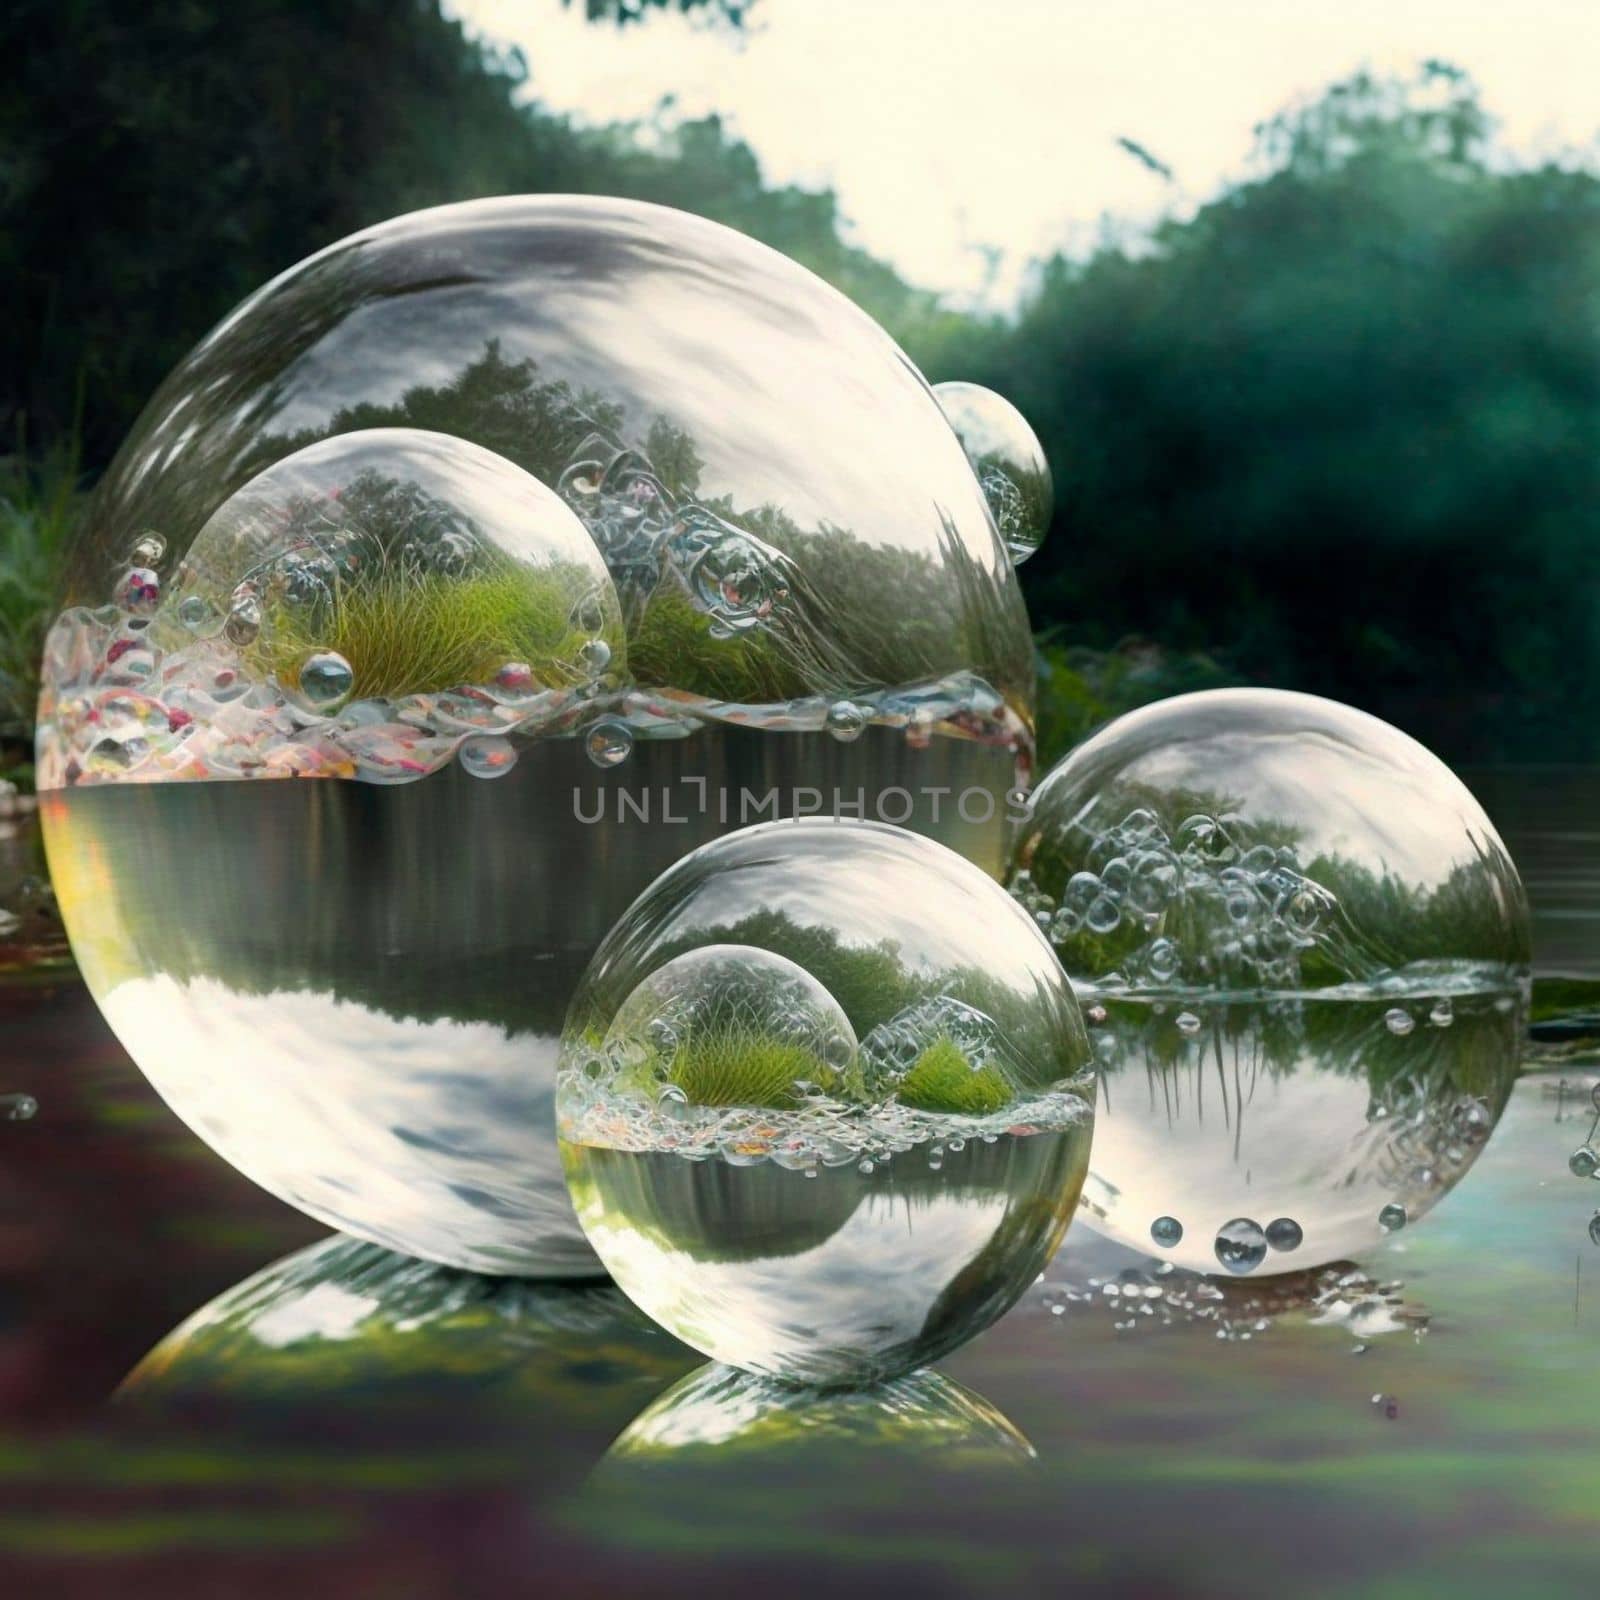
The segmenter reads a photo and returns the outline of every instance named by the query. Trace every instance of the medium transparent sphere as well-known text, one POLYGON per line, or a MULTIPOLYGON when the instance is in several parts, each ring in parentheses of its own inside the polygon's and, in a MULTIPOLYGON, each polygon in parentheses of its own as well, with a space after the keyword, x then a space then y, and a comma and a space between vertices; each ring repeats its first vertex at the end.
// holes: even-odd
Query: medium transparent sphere
POLYGON ((717 1359, 776 1379, 818 1387, 853 1387, 921 1367, 978 1333, 1011 1306, 1056 1249, 1083 1180, 1093 1119, 1086 1032, 1068 983, 1030 919, 983 873, 930 841, 881 825, 814 821, 752 828, 699 850, 650 887, 604 942, 575 996, 564 1036, 556 1106, 563 1158, 578 1217, 596 1253, 627 1294, 671 1332, 717 1359))
POLYGON ((980 485, 924 381, 878 326, 805 269, 729 230, 673 211, 621 200, 533 197, 478 202, 405 216, 337 243, 264 286, 205 337, 156 394, 94 496, 45 659, 38 756, 48 845, 76 955, 114 1028, 180 1114, 246 1172, 319 1218, 388 1247, 474 1270, 557 1275, 596 1270, 559 1181, 552 1109, 557 1040, 575 979, 618 914, 665 868, 698 845, 754 820, 850 806, 936 836, 997 875, 1003 870, 1005 797, 1031 762, 1033 690, 1028 620, 980 485))
POLYGON ((1042 445, 1023 415, 1002 396, 982 386, 964 381, 948 381, 935 386, 934 393, 968 457, 1014 565, 1020 565, 1038 549, 1050 526, 1054 505, 1053 480, 1042 445))
POLYGON ((1233 690, 1177 697, 1121 718, 1061 761, 1035 792, 1016 850, 1011 891, 1051 939, 1087 1007, 1105 1093, 1083 1206, 1093 1223, 1121 1241, 1196 1270, 1244 1273, 1307 1268, 1373 1245, 1421 1216, 1463 1177, 1501 1113, 1517 1068, 1529 953, 1528 908, 1518 875, 1488 819, 1451 771, 1400 731, 1352 709, 1296 693, 1233 690))

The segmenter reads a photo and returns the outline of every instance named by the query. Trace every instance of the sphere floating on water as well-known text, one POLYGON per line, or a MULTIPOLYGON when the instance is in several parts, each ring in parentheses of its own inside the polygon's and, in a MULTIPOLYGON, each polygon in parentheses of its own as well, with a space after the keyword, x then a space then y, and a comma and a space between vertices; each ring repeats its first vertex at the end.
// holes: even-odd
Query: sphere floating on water
POLYGON ((930 842, 882 825, 808 821, 752 828, 699 850, 650 887, 602 944, 574 999, 563 1041, 557 1100, 562 1153, 579 1218, 595 1251, 623 1289, 671 1332, 721 1361, 791 1383, 844 1388, 894 1376, 933 1360, 983 1329, 1011 1305, 1054 1252, 1082 1184, 1093 1117, 1086 1032, 1070 989, 1033 922, 976 868, 930 842))
POLYGON ((1032 661, 1026 614, 978 481, 924 382, 878 326, 803 268, 717 224, 629 201, 543 197, 482 201, 407 216, 339 242, 265 286, 211 332, 158 391, 92 500, 45 661, 38 764, 48 843, 78 959, 115 1029, 181 1115, 245 1171, 321 1219, 392 1248, 480 1271, 562 1275, 595 1270, 558 1175, 552 1109, 557 1037, 576 976, 622 909, 673 860, 729 829, 807 808, 913 800, 888 814, 1001 872, 1007 793, 1032 760, 1032 661))
POLYGON ((1518 875, 1488 819, 1449 769, 1393 727, 1331 702, 1275 691, 1228 691, 1175 698, 1120 719, 1063 760, 1036 791, 1017 845, 1011 890, 1046 929, 1074 982, 1106 1017, 1095 1030, 1104 1093, 1084 1204, 1091 1223, 1135 1249, 1151 1245, 1191 1270, 1266 1273, 1319 1265, 1379 1243, 1398 1217, 1420 1218, 1467 1172, 1500 1115, 1517 1069, 1529 947, 1527 905, 1518 875))
POLYGON ((1054 504, 1052 476, 1041 443, 1028 423, 1008 400, 987 388, 965 381, 948 381, 935 386, 934 393, 970 460, 1014 565, 1019 565, 1037 550, 1049 528, 1054 504))

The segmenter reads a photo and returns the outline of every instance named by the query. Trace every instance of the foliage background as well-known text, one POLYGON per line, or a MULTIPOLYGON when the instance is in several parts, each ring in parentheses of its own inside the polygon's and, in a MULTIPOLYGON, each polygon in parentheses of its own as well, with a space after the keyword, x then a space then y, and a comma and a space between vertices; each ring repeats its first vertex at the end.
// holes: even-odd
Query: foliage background
MULTIPOLYGON (((158 379, 241 296, 308 253, 355 228, 419 206, 507 191, 610 191, 697 210, 771 243, 837 284, 889 327, 933 380, 959 376, 993 385, 1021 406, 1043 438, 1059 485, 1056 528, 1022 576, 1041 642, 1041 738, 1051 754, 1118 709, 1185 688, 1244 680, 1307 689, 1359 704, 1404 726, 1456 762, 1594 760, 1600 744, 1600 178, 1581 162, 1519 163, 1498 147, 1475 85, 1446 63, 1428 62, 1407 79, 1349 78, 1261 123, 1249 175, 1199 210, 1040 264, 1023 305, 1009 318, 960 314, 846 241, 833 194, 765 183, 756 156, 716 119, 591 128, 516 98, 528 64, 475 42, 431 0, 194 0, 156 9, 125 0, 14 0, 0 25, 7 88, 0 105, 0 436, 13 450, 0 481, 0 723, 21 754, 52 548, 71 526, 72 486, 102 468, 158 379)), ((645 24, 653 6, 703 10, 712 25, 740 27, 748 0, 579 0, 598 27, 645 24)))

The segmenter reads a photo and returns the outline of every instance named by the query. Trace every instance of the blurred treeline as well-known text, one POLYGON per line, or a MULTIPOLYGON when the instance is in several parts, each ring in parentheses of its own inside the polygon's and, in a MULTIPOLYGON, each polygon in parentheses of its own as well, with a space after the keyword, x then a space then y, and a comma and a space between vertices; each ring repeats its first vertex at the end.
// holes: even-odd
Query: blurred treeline
MULTIPOLYGON (((236 301, 278 271, 352 229, 422 205, 510 191, 593 191, 638 196, 707 214, 769 242, 836 283, 891 329, 932 377, 988 382, 1018 403, 1043 436, 1058 481, 1057 527, 1023 576, 1045 655, 1042 735, 1056 748, 1113 710, 1187 686, 1250 680, 1324 692, 1387 715, 1456 759, 1578 760, 1600 757, 1600 178, 1582 162, 1518 165, 1500 153, 1472 82, 1436 63, 1406 81, 1352 79, 1262 125, 1247 180, 1137 236, 1107 235, 1092 255, 1046 261, 1014 317, 973 317, 945 307, 845 240, 832 194, 764 184, 757 157, 714 118, 590 129, 518 98, 528 64, 475 43, 430 0, 186 0, 159 8, 128 0, 12 0, 0 29, 7 89, 0 99, 0 426, 17 451, 0 491, 0 699, 7 642, 38 583, 16 579, 22 545, 60 536, 59 465, 92 478, 163 373, 236 301)), ((636 20, 662 2, 736 28, 749 0, 581 0, 598 27, 636 20)))

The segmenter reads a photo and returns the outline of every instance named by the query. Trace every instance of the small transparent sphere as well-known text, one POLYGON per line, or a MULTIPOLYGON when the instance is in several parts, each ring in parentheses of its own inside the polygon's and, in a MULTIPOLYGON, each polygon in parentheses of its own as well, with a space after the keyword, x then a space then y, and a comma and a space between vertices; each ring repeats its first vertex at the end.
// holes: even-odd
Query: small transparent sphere
POLYGON ((1054 506, 1053 480, 1041 443, 1021 413, 1005 397, 979 385, 961 380, 936 384, 933 392, 971 462, 1013 565, 1020 565, 1039 548, 1050 524, 1054 506))
POLYGON ((702 848, 658 880, 612 930, 578 988, 564 1032, 556 1107, 563 1159, 577 1215, 596 1253, 627 1294, 671 1332, 717 1359, 788 1383, 853 1387, 921 1367, 983 1329, 1014 1302, 1054 1252, 1081 1187, 1093 1118, 1087 1035, 1071 991, 1032 920, 979 870, 934 843, 883 825, 815 821, 759 825, 702 848))
POLYGON ((1196 1271, 1269 1273, 1320 1265, 1377 1244, 1398 1218, 1420 1219, 1467 1173, 1499 1117, 1518 1067, 1529 945, 1527 904, 1518 875, 1486 816, 1449 769, 1396 729, 1344 706, 1282 691, 1223 691, 1171 699, 1121 718, 1061 761, 1036 790, 1013 857, 1012 893, 1038 914, 1079 992, 1106 1013, 1095 1034, 1106 1088, 1084 1201, 1092 1225, 1137 1249, 1155 1242, 1179 1265, 1196 1271))

